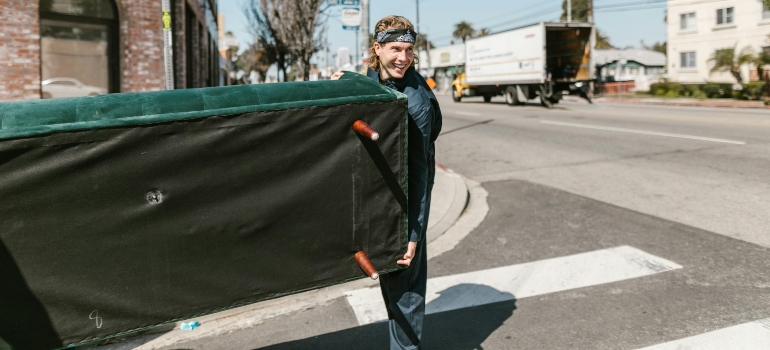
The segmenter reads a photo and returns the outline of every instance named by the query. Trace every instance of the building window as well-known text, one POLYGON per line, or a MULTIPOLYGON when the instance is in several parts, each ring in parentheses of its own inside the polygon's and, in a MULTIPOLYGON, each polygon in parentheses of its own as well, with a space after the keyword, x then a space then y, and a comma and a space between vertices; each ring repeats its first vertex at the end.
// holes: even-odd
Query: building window
POLYGON ((680 67, 683 68, 695 68, 696 66, 696 53, 694 52, 684 52, 680 53, 680 67))
POLYGON ((118 26, 118 17, 113 0, 40 0, 40 9, 41 90, 42 98, 87 96, 119 91, 118 26))
POLYGON ((680 15, 680 30, 694 30, 697 28, 696 23, 696 16, 695 12, 691 12, 689 13, 685 13, 680 15))
POLYGON ((733 6, 728 8, 721 9, 717 9, 717 25, 722 25, 731 24, 734 22, 733 18, 734 18, 733 14, 734 10, 733 6))

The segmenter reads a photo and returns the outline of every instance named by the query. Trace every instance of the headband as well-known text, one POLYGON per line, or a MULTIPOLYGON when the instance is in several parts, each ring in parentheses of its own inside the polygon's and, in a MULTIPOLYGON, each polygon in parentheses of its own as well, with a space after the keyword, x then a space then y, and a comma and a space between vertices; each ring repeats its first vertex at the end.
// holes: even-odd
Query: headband
POLYGON ((376 33, 376 37, 375 41, 378 43, 397 42, 402 42, 415 43, 415 35, 417 34, 412 34, 410 29, 400 29, 389 29, 385 31, 376 33))

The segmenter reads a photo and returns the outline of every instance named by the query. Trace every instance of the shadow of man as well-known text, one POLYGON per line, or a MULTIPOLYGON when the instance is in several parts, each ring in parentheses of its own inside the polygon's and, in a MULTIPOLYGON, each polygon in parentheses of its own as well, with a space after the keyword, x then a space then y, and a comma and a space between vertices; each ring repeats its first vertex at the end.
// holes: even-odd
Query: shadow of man
MULTIPOLYGON (((483 349, 482 343, 511 316, 516 308, 516 298, 509 293, 499 291, 489 286, 476 284, 459 284, 439 292, 440 296, 427 304, 422 349, 483 349)), ((388 329, 386 321, 372 324, 260 348, 262 350, 311 349, 388 349, 388 329)))

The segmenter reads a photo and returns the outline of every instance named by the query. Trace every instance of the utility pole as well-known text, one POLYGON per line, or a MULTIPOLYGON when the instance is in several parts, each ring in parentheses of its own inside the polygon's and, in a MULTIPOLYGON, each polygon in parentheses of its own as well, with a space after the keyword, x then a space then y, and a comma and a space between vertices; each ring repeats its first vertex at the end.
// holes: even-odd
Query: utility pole
POLYGON ((567 23, 570 23, 572 20, 572 13, 571 0, 567 0, 567 23))
POLYGON ((420 21, 419 12, 420 14, 419 7, 419 0, 415 0, 416 6, 416 24, 417 34, 419 35, 421 31, 420 28, 420 21))
MULTIPOLYGON (((418 36, 421 35, 420 21, 419 12, 420 14, 419 8, 419 4, 420 0, 415 0, 416 6, 416 31, 418 36)), ((417 70, 419 73, 419 68, 422 68, 420 64, 418 62, 417 70)), ((417 36, 416 35, 415 39, 417 38, 417 36)), ((416 40, 415 40, 415 44, 416 44, 416 40)))
POLYGON ((370 19, 369 6, 369 0, 362 0, 362 15, 361 32, 362 36, 361 40, 360 45, 362 49, 362 55, 359 59, 366 57, 368 62, 369 38, 369 23, 370 19))
POLYGON ((588 23, 592 23, 594 22, 593 17, 593 0, 587 0, 588 10, 587 19, 588 23))

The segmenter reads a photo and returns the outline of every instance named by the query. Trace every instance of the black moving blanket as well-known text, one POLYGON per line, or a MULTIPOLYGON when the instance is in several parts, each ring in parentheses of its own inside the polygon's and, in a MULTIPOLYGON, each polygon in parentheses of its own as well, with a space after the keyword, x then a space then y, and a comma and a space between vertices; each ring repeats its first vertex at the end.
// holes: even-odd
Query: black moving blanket
POLYGON ((357 251, 364 250, 380 273, 393 270, 406 248, 406 97, 362 77, 353 80, 288 83, 110 95, 83 98, 5 103, 0 105, 0 339, 18 349, 54 348, 95 340, 366 276, 352 258, 357 251), (357 135, 350 126, 360 118, 381 135, 376 142, 357 135))

